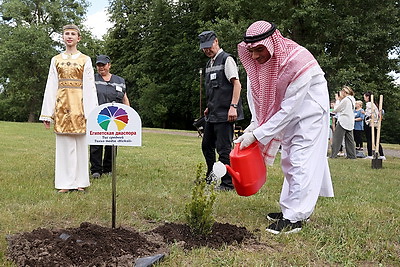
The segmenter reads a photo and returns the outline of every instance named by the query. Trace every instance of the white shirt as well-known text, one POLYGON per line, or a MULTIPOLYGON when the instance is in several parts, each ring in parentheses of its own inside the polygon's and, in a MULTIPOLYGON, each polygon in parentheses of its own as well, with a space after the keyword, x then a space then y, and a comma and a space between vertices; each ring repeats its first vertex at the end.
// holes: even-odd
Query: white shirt
POLYGON ((338 123, 346 130, 350 131, 354 129, 354 116, 355 100, 353 96, 347 96, 341 100, 336 102, 333 112, 340 113, 338 119, 338 123))
MULTIPOLYGON (((234 59, 230 56, 226 59, 226 61, 224 67, 224 71, 225 75, 229 82, 232 78, 239 79, 238 68, 236 63, 234 59)), ((216 58, 223 50, 224 49, 220 48, 216 55, 212 58, 211 63, 211 67, 216 58)))

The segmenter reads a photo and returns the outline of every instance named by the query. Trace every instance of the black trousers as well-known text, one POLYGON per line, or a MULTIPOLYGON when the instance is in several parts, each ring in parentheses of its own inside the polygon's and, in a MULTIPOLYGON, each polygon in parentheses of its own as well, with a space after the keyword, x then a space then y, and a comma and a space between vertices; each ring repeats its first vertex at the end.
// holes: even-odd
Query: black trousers
POLYGON ((353 132, 356 148, 363 148, 363 146, 362 135, 364 131, 362 130, 353 130, 353 132))
POLYGON ((97 172, 98 173, 102 174, 103 173, 108 173, 112 171, 112 146, 92 145, 90 145, 90 157, 91 169, 90 169, 92 174, 97 172), (103 155, 103 146, 104 148, 104 158, 103 155))
MULTIPOLYGON (((370 126, 364 123, 364 130, 366 138, 367 144, 368 157, 369 156, 373 156, 372 153, 372 130, 370 126)), ((379 146, 379 154, 380 156, 384 156, 383 148, 382 147, 380 143, 379 146)), ((376 139, 377 133, 377 128, 374 128, 375 139, 376 139)))
MULTIPOLYGON (((232 147, 233 133, 233 123, 227 122, 218 123, 214 123, 206 122, 205 124, 203 137, 202 142, 202 151, 206 161, 207 167, 207 177, 213 169, 213 165, 216 161, 216 153, 219 155, 218 160, 225 164, 230 164, 230 160, 229 155, 231 151, 232 147)), ((233 188, 232 177, 227 173, 226 175, 221 178, 221 185, 233 188)))

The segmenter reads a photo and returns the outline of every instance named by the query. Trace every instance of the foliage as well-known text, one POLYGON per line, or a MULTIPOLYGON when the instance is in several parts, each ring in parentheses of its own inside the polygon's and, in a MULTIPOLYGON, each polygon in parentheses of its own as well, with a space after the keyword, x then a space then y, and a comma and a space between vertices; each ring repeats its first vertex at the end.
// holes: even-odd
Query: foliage
POLYGON ((48 54, 55 54, 55 50, 52 46, 52 41, 42 27, 34 25, 30 27, 23 26, 10 28, 10 34, 9 38, 1 40, 0 57, 0 61, 4 63, 0 65, 0 73, 4 73, 8 79, 3 85, 5 89, 4 93, 0 95, 0 101, 3 111, 0 116, 2 120, 29 121, 34 121, 38 116, 38 110, 40 110, 45 84, 45 76, 35 74, 47 72, 49 63, 48 54), (26 42, 30 42, 29 46, 26 42))
POLYGON ((197 42, 197 17, 193 12, 192 7, 198 4, 189 2, 172 5, 168 0, 142 0, 138 1, 112 1, 109 10, 111 14, 111 19, 115 26, 111 31, 106 41, 106 50, 113 60, 114 71, 127 79, 128 94, 135 108, 140 111, 144 119, 143 123, 147 126, 173 128, 187 128, 191 126, 195 112, 198 82, 193 82, 197 75, 199 67, 199 57, 190 56, 196 54, 200 55, 197 42))
POLYGON ((386 112, 385 110, 385 114, 382 121, 381 131, 381 136, 384 136, 380 139, 387 143, 396 144, 400 144, 400 109, 396 109, 398 110, 393 110, 390 112, 386 112))
MULTIPOLYGON (((86 0, 57 0, 53 1, 45 0, 36 1, 30 0, 26 1, 16 0, 3 0, 0 4, 0 14, 2 18, 0 22, 0 55, 0 69, 0 83, 4 90, 0 95, 0 104, 1 108, 0 119, 14 121, 38 121, 50 60, 55 55, 63 48, 59 33, 60 33, 63 25, 73 23, 80 25, 86 12, 87 4, 86 0)), ((82 29, 83 38, 88 37, 86 43, 81 42, 82 52, 89 52, 100 45, 95 44, 87 31, 82 29)))
MULTIPOLYGON (((139 0, 135 1, 113 0, 109 9, 116 27, 111 29, 109 37, 106 41, 106 47, 109 54, 118 61, 118 71, 126 78, 131 91, 127 93, 133 100, 134 106, 145 117, 144 126, 190 129, 199 102, 197 90, 199 82, 198 69, 203 68, 207 58, 199 52, 197 36, 201 31, 211 29, 216 31, 222 47, 235 56, 237 52, 236 46, 240 41, 245 30, 253 21, 262 19, 275 22, 283 34, 309 49, 316 57, 325 72, 332 97, 337 90, 344 84, 352 86, 356 93, 356 99, 362 99, 362 93, 368 91, 385 95, 385 111, 394 112, 400 99, 398 89, 387 74, 391 71, 399 71, 398 58, 388 57, 388 53, 398 49, 400 37, 399 5, 397 1, 389 1, 383 6, 380 1, 373 0, 348 2, 341 0, 320 1, 316 0, 290 1, 263 1, 223 0, 215 1, 205 0, 197 1, 139 0)), ((381 138, 389 140, 394 133, 390 128, 383 130, 381 138)), ((246 83, 244 70, 240 66, 240 74, 245 94, 246 83)))
MULTIPOLYGON (((199 90, 201 82, 198 71, 203 68, 208 59, 199 49, 197 35, 203 30, 215 30, 222 48, 233 55, 237 55, 237 47, 247 27, 256 20, 266 20, 274 22, 283 35, 294 40, 311 51, 325 72, 331 97, 343 85, 353 86, 357 99, 362 99, 362 92, 371 91, 376 95, 383 94, 385 98, 384 108, 388 116, 384 126, 399 124, 398 105, 400 99, 399 86, 394 84, 390 72, 400 72, 399 57, 389 55, 400 55, 400 2, 393 0, 383 1, 373 0, 295 0, 248 1, 240 0, 176 0, 111 0, 108 10, 114 27, 109 30, 102 50, 103 43, 85 36, 86 43, 80 43, 83 52, 93 57, 99 52, 109 54, 113 61, 112 72, 125 78, 132 106, 142 115, 144 126, 180 129, 192 129, 192 121, 198 117, 199 101, 205 109, 204 87, 201 100, 199 90)), ((11 68, 0 67, 0 80, 7 94, 0 94, 0 105, 13 105, 19 114, 12 118, 8 115, 0 118, 11 120, 26 120, 32 114, 39 113, 42 90, 47 74, 47 63, 36 58, 38 54, 48 61, 61 46, 45 36, 43 31, 48 35, 59 30, 65 22, 72 21, 80 25, 86 6, 86 0, 42 0, 38 1, 4 0, 0 6, 0 12, 4 18, 0 24, 0 36, 10 36, 9 43, 20 43, 30 51, 35 62, 36 80, 31 80, 25 75, 7 71, 14 66, 4 61, 14 54, 27 54, 6 44, 6 38, 0 39, 0 58, 11 68), (15 27, 26 27, 26 31, 39 32, 22 35, 13 33, 15 27), (31 43, 39 42, 36 46, 31 43)), ((398 140, 398 133, 391 127, 383 127, 382 140, 398 140)), ((246 75, 239 63, 243 100, 246 94, 246 75)), ((22 73, 30 73, 31 66, 25 66, 23 61, 13 62, 20 67, 22 73)), ((249 117, 247 112, 246 120, 238 123, 245 127, 249 117)))
POLYGON ((192 197, 191 202, 186 205, 185 215, 189 226, 194 234, 202 235, 206 235, 211 233, 213 225, 215 221, 212 215, 214 202, 215 202, 216 195, 214 191, 214 184, 209 185, 206 183, 206 179, 204 179, 203 168, 203 164, 201 163, 197 165, 197 170, 195 184, 192 191, 192 197))

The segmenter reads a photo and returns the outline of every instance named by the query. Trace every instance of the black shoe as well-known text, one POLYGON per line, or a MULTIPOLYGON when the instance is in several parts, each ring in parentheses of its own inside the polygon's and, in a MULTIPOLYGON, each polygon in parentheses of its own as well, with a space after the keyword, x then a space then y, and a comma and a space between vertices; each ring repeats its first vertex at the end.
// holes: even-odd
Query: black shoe
MULTIPOLYGON (((268 213, 266 217, 267 219, 271 221, 275 221, 284 219, 283 217, 283 213, 281 212, 277 212, 279 213, 268 213)), ((303 222, 307 222, 311 219, 309 217, 302 221, 303 222)))
POLYGON ((281 212, 277 212, 279 213, 268 213, 266 217, 268 220, 275 221, 281 219, 283 219, 283 213, 281 212))
POLYGON ((215 189, 218 191, 233 191, 234 189, 233 185, 232 187, 224 185, 220 184, 222 185, 220 185, 215 189))
POLYGON ((206 184, 211 185, 211 184, 213 180, 211 174, 207 176, 206 175, 205 182, 206 180, 206 184))
POLYGON ((92 174, 92 178, 97 179, 101 177, 101 174, 97 172, 96 172, 92 174))
POLYGON ((286 219, 280 219, 270 225, 266 228, 266 231, 275 234, 285 233, 286 234, 299 232, 302 228, 302 223, 303 222, 299 221, 293 223, 286 219))

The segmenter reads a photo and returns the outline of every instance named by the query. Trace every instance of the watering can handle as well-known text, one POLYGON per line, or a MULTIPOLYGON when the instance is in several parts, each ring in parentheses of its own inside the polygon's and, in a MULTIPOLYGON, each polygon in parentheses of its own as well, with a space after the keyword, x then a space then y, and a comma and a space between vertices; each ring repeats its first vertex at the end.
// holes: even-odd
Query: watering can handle
POLYGON ((240 173, 236 172, 232 167, 226 164, 225 167, 226 165, 227 170, 232 177, 232 179, 234 179, 238 182, 240 183, 240 173))

